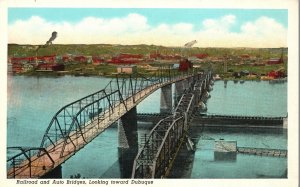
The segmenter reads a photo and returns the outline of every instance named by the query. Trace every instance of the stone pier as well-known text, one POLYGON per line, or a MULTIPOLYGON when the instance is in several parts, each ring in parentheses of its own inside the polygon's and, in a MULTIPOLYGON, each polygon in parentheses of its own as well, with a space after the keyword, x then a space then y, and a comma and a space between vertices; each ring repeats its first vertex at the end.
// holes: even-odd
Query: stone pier
POLYGON ((180 99, 183 93, 185 88, 184 81, 178 81, 180 82, 175 82, 175 86, 174 101, 174 106, 177 106, 178 102, 180 99))
POLYGON ((134 107, 123 116, 121 118, 118 122, 118 138, 119 142, 118 149, 119 156, 120 172, 121 178, 130 178, 131 176, 132 171, 132 167, 134 159, 137 154, 138 150, 138 144, 137 123, 137 112, 136 107, 134 107))
POLYGON ((172 112, 172 85, 170 84, 168 85, 167 85, 161 88, 161 92, 160 107, 160 113, 168 113, 172 112))

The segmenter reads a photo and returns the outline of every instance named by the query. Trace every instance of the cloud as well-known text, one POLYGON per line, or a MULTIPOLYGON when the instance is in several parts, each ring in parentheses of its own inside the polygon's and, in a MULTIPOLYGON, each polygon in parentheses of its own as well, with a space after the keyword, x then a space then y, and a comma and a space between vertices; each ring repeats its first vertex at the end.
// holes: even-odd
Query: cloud
POLYGON ((287 46, 287 29, 273 19, 268 17, 261 17, 251 22, 243 23, 240 27, 240 32, 235 32, 231 31, 232 26, 236 25, 236 17, 233 15, 229 15, 216 19, 208 19, 203 21, 203 29, 197 33, 199 40, 200 45, 202 41, 203 46, 228 47, 283 47, 287 46))
POLYGON ((207 19, 203 21, 204 30, 212 32, 225 32, 229 30, 235 23, 236 21, 236 17, 233 15, 227 15, 223 17, 222 17, 219 19, 207 19))
POLYGON ((64 21, 58 22, 50 22, 38 16, 33 16, 27 20, 18 20, 8 26, 8 39, 9 43, 27 44, 44 44, 49 38, 54 30, 58 32, 58 38, 52 43, 63 44, 97 44, 101 43, 120 44, 150 44, 170 46, 183 46, 187 41, 196 40, 199 42, 194 46, 203 47, 278 47, 287 46, 287 29, 275 20, 268 17, 261 17, 255 20, 237 25, 238 21, 236 15, 226 15, 217 19, 207 19, 202 21, 199 25, 181 22, 173 24, 163 23, 153 26, 148 23, 148 18, 135 12, 124 17, 117 17, 108 19, 99 17, 86 17, 76 23, 72 23, 64 21), (233 27, 241 30, 233 32, 233 27))

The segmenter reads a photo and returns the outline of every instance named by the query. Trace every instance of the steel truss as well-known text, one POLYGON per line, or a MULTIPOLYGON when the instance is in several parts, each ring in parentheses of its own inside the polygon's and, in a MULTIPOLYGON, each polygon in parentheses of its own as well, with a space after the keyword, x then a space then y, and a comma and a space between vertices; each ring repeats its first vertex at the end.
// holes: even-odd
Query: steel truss
POLYGON ((145 136, 145 140, 141 149, 135 159, 132 172, 132 178, 163 178, 167 176, 171 170, 172 164, 176 157, 177 153, 181 146, 184 140, 189 127, 189 125, 194 116, 194 112, 197 106, 201 99, 201 96, 205 90, 206 86, 206 83, 210 81, 211 77, 211 73, 209 72, 201 76, 195 76, 191 82, 190 86, 182 96, 173 114, 159 121, 151 131, 148 136, 145 136))
POLYGON ((29 170, 29 176, 24 176, 27 177, 38 177, 32 175, 32 171, 38 169, 46 169, 46 167, 50 167, 51 169, 54 165, 54 161, 53 160, 45 148, 37 147, 7 147, 7 150, 16 151, 20 152, 8 159, 7 162, 8 165, 12 165, 12 167, 8 172, 7 176, 9 176, 14 179, 16 175, 19 175, 19 177, 22 177, 22 172, 27 169, 29 170), (43 165, 42 168, 37 168, 38 166, 37 165, 33 165, 33 162, 39 158, 33 155, 37 155, 38 152, 40 152, 41 156, 46 155, 44 162, 47 163, 51 163, 48 165, 43 165))
MULTIPOLYGON (((169 84, 175 81, 194 76, 194 72, 177 73, 169 68, 161 66, 154 76, 150 77, 145 77, 139 74, 131 75, 116 75, 116 78, 111 80, 104 89, 91 94, 66 105, 59 110, 52 118, 43 137, 39 148, 26 148, 18 147, 23 152, 7 160, 7 166, 8 170, 14 172, 6 174, 11 177, 21 174, 16 172, 21 171, 29 168, 31 171, 33 159, 43 157, 46 153, 52 164, 53 159, 49 154, 54 153, 61 158, 63 162, 91 141, 118 119, 125 114, 120 111, 125 108, 128 112, 128 103, 136 103, 135 105, 142 100, 145 96, 144 90, 148 90, 147 95, 158 88, 163 85, 169 84)), ((49 167, 56 167, 58 163, 49 165, 49 167)), ((29 177, 34 177, 30 175, 29 177)))

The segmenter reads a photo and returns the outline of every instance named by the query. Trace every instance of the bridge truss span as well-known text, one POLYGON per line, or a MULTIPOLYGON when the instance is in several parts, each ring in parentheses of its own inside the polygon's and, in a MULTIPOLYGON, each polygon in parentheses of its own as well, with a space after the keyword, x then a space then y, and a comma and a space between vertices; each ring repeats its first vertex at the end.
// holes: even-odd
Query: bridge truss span
POLYGON ((145 141, 142 146, 139 152, 134 161, 132 173, 132 178, 163 178, 167 177, 172 167, 172 164, 175 159, 178 152, 186 136, 191 120, 193 119, 195 110, 198 104, 201 100, 202 93, 207 87, 206 83, 209 82, 211 77, 201 77, 199 76, 194 79, 188 90, 182 96, 173 114, 159 121, 151 131, 148 136, 145 134, 145 141))
POLYGON ((18 159, 19 163, 12 162, 12 158, 8 158, 8 170, 7 174, 8 178, 38 178, 43 176, 59 166, 96 137, 107 128, 138 104, 149 95, 163 86, 199 75, 193 72, 189 72, 185 74, 178 74, 171 76, 155 76, 151 78, 147 78, 140 75, 134 76, 119 75, 114 79, 109 82, 105 88, 101 90, 66 105, 59 110, 52 118, 41 141, 37 154, 31 155, 35 159, 28 162, 28 158, 18 154, 14 159, 18 159), (32 170, 33 166, 39 169, 32 170), (18 168, 19 173, 13 168, 18 168))

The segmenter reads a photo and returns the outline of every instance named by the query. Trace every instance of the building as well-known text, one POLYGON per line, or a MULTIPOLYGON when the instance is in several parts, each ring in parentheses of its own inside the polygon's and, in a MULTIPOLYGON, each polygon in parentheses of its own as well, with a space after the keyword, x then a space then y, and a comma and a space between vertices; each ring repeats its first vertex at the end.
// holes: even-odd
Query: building
POLYGON ((87 63, 88 62, 88 58, 84 56, 75 56, 74 59, 74 61, 82 63, 87 63))
POLYGON ((46 63, 45 63, 43 64, 39 64, 37 67, 37 71, 64 71, 65 67, 63 64, 46 63))
POLYGON ((13 72, 13 68, 11 63, 8 63, 7 66, 7 72, 8 74, 12 74, 13 72))
POLYGON ((117 73, 132 74, 137 72, 137 66, 133 65, 129 65, 131 66, 118 66, 117 69, 117 73))
POLYGON ((267 61, 267 64, 271 65, 272 64, 279 64, 283 63, 283 58, 282 57, 280 58, 272 58, 267 61))
POLYGON ((98 65, 102 63, 104 63, 104 59, 100 57, 96 56, 94 56, 93 55, 92 60, 93 65, 98 65))
POLYGON ((240 58, 244 60, 249 59, 250 59, 250 55, 246 54, 242 54, 241 56, 240 54, 240 58))
POLYGON ((56 61, 56 55, 52 55, 48 56, 44 56, 38 57, 37 56, 38 60, 41 60, 45 63, 55 63, 56 61))
POLYGON ((139 59, 143 58, 143 55, 139 54, 133 54, 121 53, 123 54, 119 54, 117 57, 121 59, 131 58, 135 58, 139 59))
POLYGON ((283 50, 282 48, 281 57, 279 58, 272 58, 267 61, 267 64, 279 64, 284 63, 283 56, 283 50))
POLYGON ((181 56, 177 54, 173 55, 163 55, 159 53, 154 52, 156 53, 151 53, 149 56, 150 59, 153 60, 174 60, 176 61, 181 59, 182 58, 181 56))
POLYGON ((134 64, 139 63, 145 60, 143 58, 144 56, 140 54, 127 54, 121 53, 123 54, 120 54, 111 58, 112 59, 108 61, 108 63, 117 64, 134 64))
POLYGON ((206 53, 202 53, 204 54, 200 53, 200 54, 197 54, 191 55, 199 59, 203 59, 208 57, 209 55, 206 53))
POLYGON ((283 68, 279 68, 281 69, 271 71, 268 73, 268 77, 276 79, 281 78, 287 77, 286 76, 286 75, 283 68))
POLYGON ((12 66, 12 72, 15 73, 22 73, 23 71, 23 69, 22 64, 18 63, 13 63, 12 66))
POLYGON ((187 59, 182 59, 180 62, 179 67, 179 71, 186 71, 193 67, 193 64, 187 59))
POLYGON ((14 57, 10 58, 11 63, 14 64, 23 64, 30 63, 35 61, 35 57, 14 57))
POLYGON ((24 64, 23 67, 23 72, 27 72, 33 70, 34 66, 31 64, 24 64))

